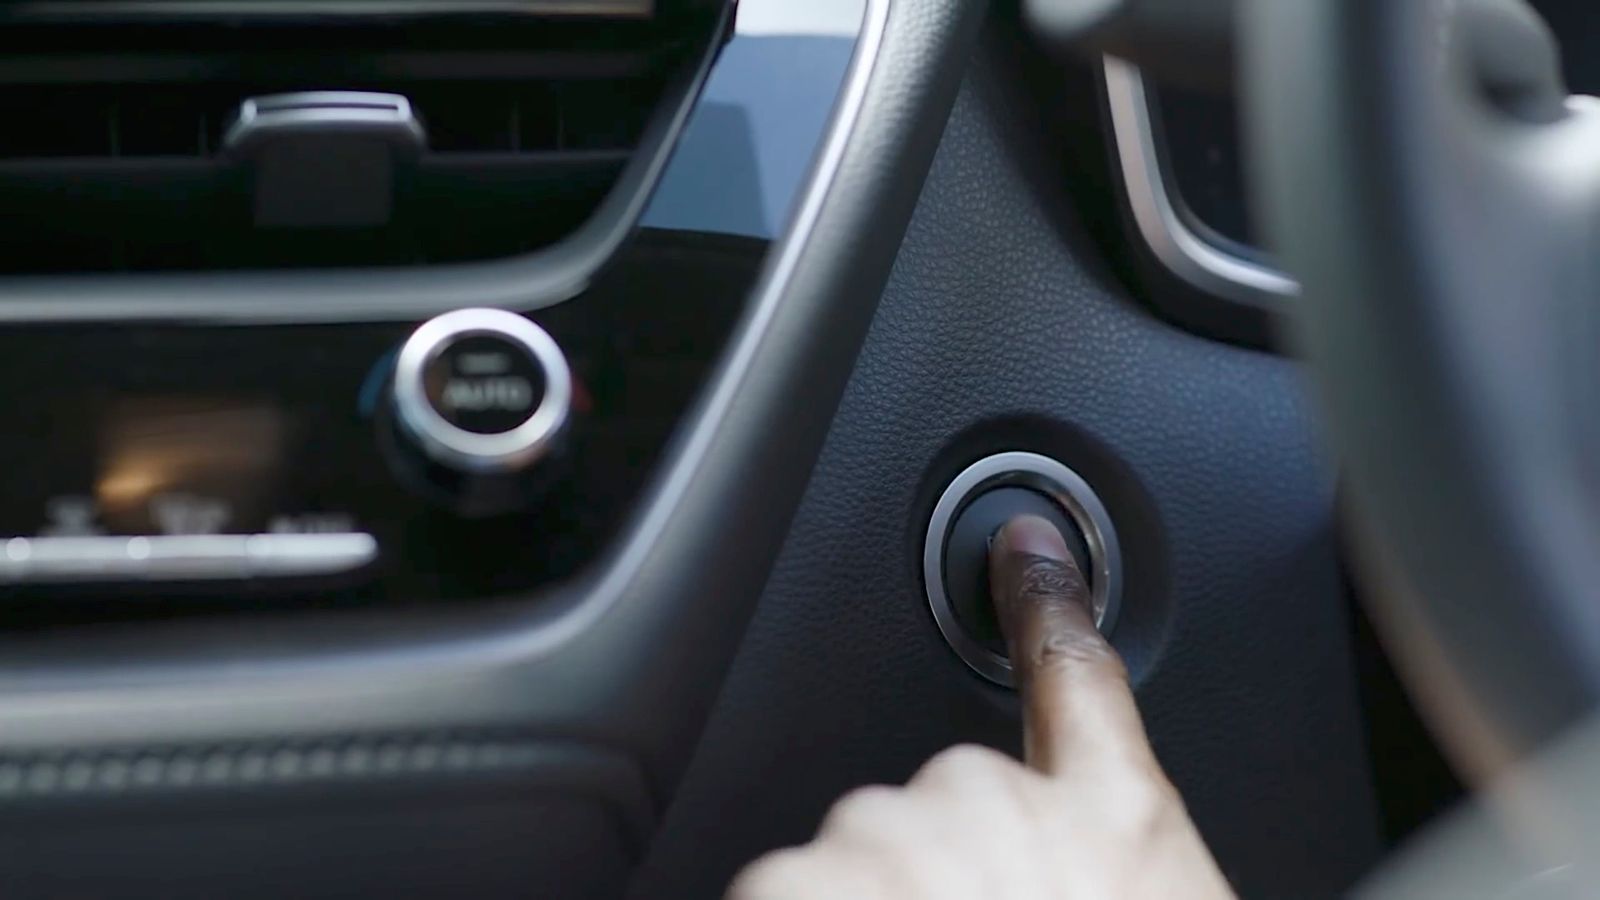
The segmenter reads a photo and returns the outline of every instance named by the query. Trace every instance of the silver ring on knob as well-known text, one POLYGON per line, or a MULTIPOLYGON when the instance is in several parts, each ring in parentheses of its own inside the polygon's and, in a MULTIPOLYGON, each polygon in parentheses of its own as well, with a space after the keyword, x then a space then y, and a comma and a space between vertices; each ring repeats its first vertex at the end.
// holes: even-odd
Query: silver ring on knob
POLYGON ((941 635, 968 667, 985 679, 1008 688, 1015 684, 1010 658, 993 651, 970 636, 957 619, 945 582, 945 552, 949 533, 961 511, 987 491, 1004 486, 1030 487, 1058 504, 1082 533, 1089 553, 1089 571, 1084 573, 1089 583, 1096 628, 1107 635, 1115 625, 1120 609, 1123 570, 1120 545, 1108 511, 1090 485, 1073 470, 1050 458, 1027 452, 1005 452, 982 459, 961 472, 950 484, 935 506, 925 537, 923 571, 928 602, 941 635))
POLYGON ((573 392, 571 371, 558 343, 542 328, 521 315, 500 309, 472 308, 445 313, 421 325, 403 345, 396 364, 393 391, 399 423, 428 456, 449 467, 475 473, 506 474, 525 469, 547 454, 569 418, 573 392), (447 421, 428 399, 424 384, 426 368, 451 345, 471 337, 490 337, 507 341, 527 352, 542 368, 545 383, 543 397, 531 416, 509 431, 487 434, 472 432, 447 421))

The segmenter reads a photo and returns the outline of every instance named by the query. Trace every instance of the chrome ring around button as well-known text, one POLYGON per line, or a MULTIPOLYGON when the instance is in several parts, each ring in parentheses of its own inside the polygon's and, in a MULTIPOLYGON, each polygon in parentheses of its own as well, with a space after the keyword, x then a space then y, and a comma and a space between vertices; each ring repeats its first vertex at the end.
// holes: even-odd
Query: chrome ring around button
POLYGON ((524 469, 545 456, 570 417, 573 378, 564 354, 551 336, 528 318, 502 309, 472 308, 446 313, 421 325, 401 348, 396 365, 393 388, 394 403, 401 426, 429 457, 452 468, 478 473, 510 473, 524 469), (479 433, 462 428, 444 418, 428 398, 424 379, 429 365, 455 343, 473 337, 488 337, 508 341, 524 352, 542 369, 545 391, 537 407, 516 427, 497 433, 479 433))
POLYGON ((945 556, 948 537, 958 515, 974 500, 990 490, 1005 486, 1027 487, 1044 494, 1060 505, 1084 536, 1090 559, 1089 583, 1096 627, 1108 634, 1115 625, 1120 609, 1123 571, 1120 545, 1109 512, 1091 486, 1074 471, 1049 457, 1027 452, 1006 452, 982 459, 961 472, 945 490, 934 508, 924 541, 923 573, 927 598, 939 631, 965 664, 982 677, 1005 688, 1014 686, 1012 664, 1007 656, 992 651, 966 632, 957 618, 945 583, 945 556))

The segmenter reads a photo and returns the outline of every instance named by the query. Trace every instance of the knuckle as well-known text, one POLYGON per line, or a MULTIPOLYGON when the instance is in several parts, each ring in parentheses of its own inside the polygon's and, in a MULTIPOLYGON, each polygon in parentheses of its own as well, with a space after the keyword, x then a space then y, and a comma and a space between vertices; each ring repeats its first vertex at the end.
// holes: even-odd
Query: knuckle
POLYGON ((813 866, 810 855, 802 848, 790 848, 772 852, 749 864, 736 877, 727 893, 728 900, 766 900, 792 895, 795 885, 806 885, 811 879, 813 866))
POLYGON ((1181 798, 1172 783, 1161 772, 1152 772, 1143 766, 1130 766, 1128 772, 1121 778, 1122 786, 1118 792, 1118 820, 1127 833, 1143 836, 1158 834, 1179 822, 1185 813, 1181 798))
POLYGON ((960 779, 991 775, 1010 762, 1009 758, 987 747, 973 744, 964 744, 951 747, 937 754, 924 767, 923 771, 930 776, 941 779, 947 778, 960 779))
POLYGON ((912 781, 909 787, 914 791, 921 790, 940 795, 968 796, 975 792, 992 792, 1006 788, 1003 783, 1014 779, 1015 775, 1024 771, 1019 763, 1003 753, 981 745, 968 744, 955 746, 939 753, 927 762, 912 781))
POLYGON ((837 802, 828 815, 823 827, 824 832, 858 829, 874 830, 884 827, 886 822, 892 820, 899 805, 901 790, 883 785, 872 785, 854 789, 837 802))

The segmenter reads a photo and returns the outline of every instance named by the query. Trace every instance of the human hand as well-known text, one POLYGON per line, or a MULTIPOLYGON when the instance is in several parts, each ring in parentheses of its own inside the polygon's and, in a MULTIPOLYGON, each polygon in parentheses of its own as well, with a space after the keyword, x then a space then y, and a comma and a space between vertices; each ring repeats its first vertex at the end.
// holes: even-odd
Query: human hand
POLYGON ((1088 587, 1055 527, 1039 517, 1020 517, 1001 530, 991 548, 991 586, 1021 692, 1026 766, 988 747, 960 746, 937 755, 903 788, 880 786, 857 789, 834 805, 813 843, 767 855, 747 868, 729 889, 728 900, 809 900, 816 897, 861 900, 1039 900, 1043 898, 1229 898, 1232 893, 1149 746, 1122 661, 1093 626, 1088 587))

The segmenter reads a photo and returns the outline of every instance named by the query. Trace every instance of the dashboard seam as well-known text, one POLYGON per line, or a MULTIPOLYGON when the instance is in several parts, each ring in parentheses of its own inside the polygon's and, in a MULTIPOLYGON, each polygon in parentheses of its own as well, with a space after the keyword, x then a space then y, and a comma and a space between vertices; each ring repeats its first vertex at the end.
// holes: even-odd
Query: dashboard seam
POLYGON ((0 754, 0 804, 194 796, 259 789, 354 787, 402 782, 415 787, 421 778, 442 782, 507 775, 538 784, 540 792, 584 796, 607 804, 637 839, 647 835, 652 816, 637 766, 620 754, 587 744, 505 732, 452 731, 436 733, 398 733, 327 738, 127 747, 102 750, 66 749, 0 754))

